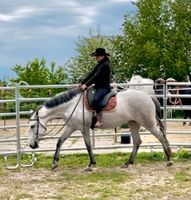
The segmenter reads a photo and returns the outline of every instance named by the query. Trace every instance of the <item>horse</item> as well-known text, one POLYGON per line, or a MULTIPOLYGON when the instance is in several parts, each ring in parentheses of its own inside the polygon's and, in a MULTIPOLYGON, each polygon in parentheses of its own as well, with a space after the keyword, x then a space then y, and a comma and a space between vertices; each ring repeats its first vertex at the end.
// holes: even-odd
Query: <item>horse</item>
MULTIPOLYGON (((52 165, 52 169, 56 168, 58 165, 60 149, 64 142, 74 131, 79 130, 82 134, 89 156, 90 162, 86 170, 91 170, 96 164, 96 160, 92 150, 92 147, 90 137, 90 128, 92 117, 92 111, 89 111, 84 105, 84 93, 78 88, 61 93, 55 96, 40 106, 32 115, 29 120, 28 126, 29 136, 29 146, 33 149, 39 148, 39 141, 43 139, 43 136, 46 135, 47 125, 49 120, 61 117, 66 121, 63 133, 58 140, 55 151, 52 165)), ((127 90, 116 93, 117 104, 115 109, 109 112, 103 112, 103 123, 100 129, 109 129, 117 127, 125 123, 127 123, 130 129, 133 141, 133 149, 129 158, 122 166, 122 168, 127 168, 131 164, 133 164, 138 150, 142 142, 140 137, 139 130, 140 126, 144 127, 154 135, 159 140, 162 145, 167 158, 167 166, 172 165, 171 156, 171 148, 169 147, 169 143, 165 135, 164 128, 161 121, 160 111, 160 105, 156 98, 139 91, 127 89, 127 90)))
POLYGON ((146 93, 146 94, 153 95, 154 95, 154 90, 153 88, 154 82, 153 80, 148 78, 144 78, 139 75, 134 75, 134 77, 133 75, 128 83, 129 85, 130 83, 129 87, 130 89, 139 90, 140 90, 146 93))

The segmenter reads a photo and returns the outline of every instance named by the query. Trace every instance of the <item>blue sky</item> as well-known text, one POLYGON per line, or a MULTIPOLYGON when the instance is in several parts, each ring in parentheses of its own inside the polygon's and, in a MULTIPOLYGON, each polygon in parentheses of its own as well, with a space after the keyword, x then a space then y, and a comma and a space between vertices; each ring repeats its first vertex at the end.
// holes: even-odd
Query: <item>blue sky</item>
POLYGON ((35 58, 45 58, 48 64, 53 61, 58 65, 63 65, 67 60, 76 55, 75 47, 75 43, 78 39, 79 36, 84 37, 88 36, 89 30, 96 34, 98 25, 100 26, 101 34, 108 35, 115 35, 123 33, 121 30, 124 19, 124 14, 134 12, 135 10, 130 0, 98 0, 94 1, 86 0, 41 0, 37 1, 31 0, 0 0, 0 80, 5 76, 13 77, 14 73, 10 68, 17 64, 24 65, 29 61, 31 61, 35 58))

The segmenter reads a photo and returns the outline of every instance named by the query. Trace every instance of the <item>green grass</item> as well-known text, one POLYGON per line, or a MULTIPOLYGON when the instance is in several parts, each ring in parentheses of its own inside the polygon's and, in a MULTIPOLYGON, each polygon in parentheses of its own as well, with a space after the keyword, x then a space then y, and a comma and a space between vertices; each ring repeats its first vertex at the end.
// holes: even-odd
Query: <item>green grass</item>
POLYGON ((15 200, 28 199, 32 198, 34 196, 27 194, 23 193, 23 194, 16 195, 16 196, 15 200))
POLYGON ((177 173, 175 175, 176 180, 178 180, 180 182, 184 182, 191 181, 191 178, 188 172, 187 171, 191 169, 186 168, 188 169, 183 169, 177 173))
MULTIPOLYGON (((120 166, 121 165, 125 162, 126 162, 130 155, 130 153, 112 153, 110 154, 100 154, 96 155, 97 166, 112 167, 120 166)), ((64 167, 66 168, 70 168, 83 167, 88 165, 89 163, 89 158, 87 154, 73 154, 63 155, 64 154, 60 155, 59 165, 64 167)), ((138 153, 136 158, 135 163, 146 163, 150 162, 165 161, 164 153, 160 152, 152 152, 154 153, 146 152, 141 152, 139 153, 138 153)), ((50 168, 52 163, 53 158, 53 154, 51 155, 42 154, 38 154, 36 155, 37 161, 34 166, 36 168, 50 168)), ((191 153, 190 151, 180 150, 177 156, 176 152, 173 156, 174 157, 178 157, 177 161, 191 160, 191 153)), ((15 154, 10 156, 9 155, 7 160, 9 165, 15 165, 16 163, 16 158, 15 154)), ((25 164, 29 163, 31 156, 29 155, 22 155, 22 163, 25 164)), ((3 157, 0 157, 0 176, 1 174, 1 170, 4 166, 4 161, 3 157)))

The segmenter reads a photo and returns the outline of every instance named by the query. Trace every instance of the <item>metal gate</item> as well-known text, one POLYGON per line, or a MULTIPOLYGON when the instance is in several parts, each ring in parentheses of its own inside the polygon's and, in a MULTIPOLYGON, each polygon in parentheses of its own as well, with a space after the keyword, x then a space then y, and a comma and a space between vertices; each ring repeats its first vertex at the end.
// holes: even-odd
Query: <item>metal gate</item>
MULTIPOLYGON (((63 91, 77 86, 75 85, 29 85, 24 82, 17 83, 11 83, 4 87, 0 87, 0 144, 0 154, 4 157, 7 169, 14 169, 20 166, 32 166, 35 161, 35 152, 50 152, 55 151, 56 145, 56 140, 60 136, 54 135, 47 136, 45 139, 49 141, 49 145, 47 148, 47 141, 42 141, 41 148, 34 151, 29 148, 27 144, 28 137, 27 132, 27 124, 29 117, 35 108, 37 103, 39 104, 51 98, 53 88, 63 91), (8 156, 13 154, 16 155, 16 162, 13 166, 8 164, 8 156), (23 153, 29 155, 29 163, 22 164, 22 157, 23 153), (43 97, 39 97, 39 90, 45 90, 47 95, 43 97)), ((117 128, 114 130, 108 130, 103 133, 100 131, 92 132, 91 135, 93 147, 94 150, 99 152, 105 150, 113 151, 117 150, 117 151, 129 148, 132 148, 132 144, 124 144, 120 143, 121 136, 129 134, 129 130, 126 128, 117 128)), ((167 136, 171 134, 186 135, 191 135, 191 130, 180 130, 168 131, 168 124, 171 122, 182 122, 183 119, 168 118, 168 112, 174 110, 191 110, 191 105, 183 106, 168 106, 167 103, 168 98, 177 97, 177 95, 169 94, 168 91, 169 86, 182 85, 191 85, 190 83, 169 83, 162 84, 163 91, 163 95, 158 95, 157 97, 163 97, 163 119, 167 136)), ((77 152, 86 150, 83 140, 79 132, 75 132, 64 144, 62 151, 69 152, 77 152)), ((157 142, 150 142, 141 144, 141 148, 151 151, 155 149, 161 148, 161 144, 157 142)), ((182 147, 191 148, 191 140, 186 142, 170 142, 170 146, 179 149, 182 147)), ((63 125, 64 121, 57 121, 53 120, 48 124, 48 128, 55 127, 58 129, 63 125)), ((130 84, 126 83, 124 84, 116 84, 112 86, 114 87, 118 86, 127 88, 130 84)), ((145 137, 151 134, 146 131, 142 131, 141 136, 145 137)), ((191 95, 178 95, 180 98, 191 98, 191 95)), ((191 122, 191 119, 187 119, 183 121, 191 122)), ((150 84, 141 84, 145 86, 150 84)), ((132 84, 136 86, 140 84, 132 84)))

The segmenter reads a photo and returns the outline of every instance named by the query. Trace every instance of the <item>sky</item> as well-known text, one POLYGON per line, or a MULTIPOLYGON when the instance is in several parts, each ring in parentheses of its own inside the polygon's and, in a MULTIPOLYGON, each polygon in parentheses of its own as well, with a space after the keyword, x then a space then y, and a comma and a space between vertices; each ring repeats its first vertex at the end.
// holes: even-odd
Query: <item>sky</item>
POLYGON ((17 64, 24 66, 30 61, 34 60, 36 58, 40 59, 45 58, 48 65, 52 62, 55 62, 57 66, 63 66, 71 58, 77 55, 76 47, 76 43, 79 37, 88 37, 90 28, 93 34, 97 34, 98 26, 102 35, 115 36, 113 35, 122 34, 122 24, 124 20, 124 15, 128 13, 129 14, 135 12, 135 7, 132 5, 131 0, 98 0, 94 1, 90 0, 41 0, 37 1, 31 0, 0 0, 0 81, 5 77, 14 77, 15 73, 10 69, 17 64))

